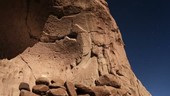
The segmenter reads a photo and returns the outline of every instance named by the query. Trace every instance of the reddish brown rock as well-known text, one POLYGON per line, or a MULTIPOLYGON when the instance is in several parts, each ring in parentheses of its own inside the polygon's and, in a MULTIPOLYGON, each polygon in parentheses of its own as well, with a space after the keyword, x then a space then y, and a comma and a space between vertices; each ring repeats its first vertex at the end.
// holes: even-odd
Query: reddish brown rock
POLYGON ((104 96, 117 95, 115 94, 111 94, 111 92, 107 90, 104 86, 96 86, 98 87, 94 87, 93 90, 95 94, 95 96, 104 96))
POLYGON ((20 90, 25 90, 30 91, 30 88, 28 83, 22 82, 21 82, 19 86, 19 90, 22 91, 20 90))
POLYGON ((94 91, 89 87, 82 84, 75 84, 75 87, 78 89, 76 90, 78 94, 91 94, 89 95, 94 96, 94 91))
POLYGON ((49 89, 50 88, 46 85, 35 85, 34 87, 33 85, 32 92, 40 95, 45 95, 46 93, 49 89))
POLYGON ((117 92, 117 90, 112 87, 106 86, 94 86, 96 87, 92 87, 92 89, 95 94, 95 96, 120 96, 117 92))
POLYGON ((57 88, 59 89, 50 89, 47 93, 48 96, 68 96, 67 91, 62 88, 57 88))
POLYGON ((117 77, 111 74, 107 74, 107 75, 100 76, 99 79, 98 78, 95 82, 97 86, 101 86, 105 85, 115 87, 116 88, 120 88, 121 86, 120 81, 116 78, 117 77))
POLYGON ((51 84, 50 83, 49 88, 52 89, 60 88, 67 89, 63 86, 59 85, 55 83, 51 84))
POLYGON ((38 95, 37 95, 31 92, 25 90, 21 90, 19 96, 40 96, 38 95))
POLYGON ((77 96, 77 95, 74 84, 72 82, 66 81, 65 85, 67 89, 67 91, 69 95, 70 96, 77 96))
POLYGON ((36 85, 43 85, 43 84, 48 86, 49 84, 49 80, 47 78, 43 77, 38 77, 40 78, 36 79, 36 85))

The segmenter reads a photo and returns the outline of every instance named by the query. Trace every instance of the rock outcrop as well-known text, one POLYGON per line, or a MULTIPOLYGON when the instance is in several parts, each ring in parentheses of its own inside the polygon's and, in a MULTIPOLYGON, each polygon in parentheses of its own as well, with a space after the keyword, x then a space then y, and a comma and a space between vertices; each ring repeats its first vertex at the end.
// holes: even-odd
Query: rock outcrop
POLYGON ((68 95, 73 96, 82 92, 85 92, 81 96, 87 96, 91 95, 102 96, 151 96, 150 94, 136 77, 131 68, 124 50, 124 45, 120 31, 115 21, 110 14, 106 0, 0 0, 0 7, 0 48, 0 96, 24 96, 37 96, 37 94, 42 93, 41 95, 47 94, 51 96, 55 94, 62 96, 68 95), (52 81, 51 83, 45 79, 40 77, 45 77, 52 81), (75 92, 75 88, 82 91, 75 92), (30 92, 30 88, 34 88, 31 90, 35 93, 30 92), (66 81, 68 81, 74 82, 72 83, 66 81))

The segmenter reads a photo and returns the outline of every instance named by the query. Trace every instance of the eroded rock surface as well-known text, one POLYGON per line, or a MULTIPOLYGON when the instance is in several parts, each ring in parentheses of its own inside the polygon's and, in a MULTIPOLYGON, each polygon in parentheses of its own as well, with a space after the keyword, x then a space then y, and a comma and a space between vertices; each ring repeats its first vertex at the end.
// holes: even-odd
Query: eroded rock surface
MULTIPOLYGON (((31 89, 35 85, 35 81, 40 77, 46 77, 50 79, 59 78, 65 81, 70 81, 76 84, 82 84, 91 88, 95 94, 101 94, 98 92, 103 91, 107 92, 102 94, 110 94, 114 96, 150 96, 150 94, 136 77, 131 68, 124 50, 124 45, 120 31, 115 21, 110 14, 106 0, 14 0, 0 0, 0 11, 3 15, 0 15, 0 59, 0 96, 19 96, 19 92, 18 87, 21 82, 25 82, 28 83, 31 89), (102 76, 111 76, 111 80, 104 77, 102 76), (107 80, 113 83, 112 84, 108 84, 107 80), (95 81, 96 81, 98 86, 96 86, 95 81), (4 59, 6 58, 11 60, 4 59), (108 91, 104 90, 112 90, 108 91)), ((60 90, 50 89, 49 95, 59 91, 62 94, 67 94, 64 90, 60 85, 60 90)), ((22 94, 33 94, 28 91, 22 91, 22 94)))

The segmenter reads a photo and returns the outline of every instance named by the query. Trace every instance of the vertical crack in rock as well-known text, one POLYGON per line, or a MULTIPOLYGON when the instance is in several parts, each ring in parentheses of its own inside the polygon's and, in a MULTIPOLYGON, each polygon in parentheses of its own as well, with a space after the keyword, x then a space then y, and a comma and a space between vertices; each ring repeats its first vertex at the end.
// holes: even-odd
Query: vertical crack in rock
POLYGON ((23 62, 25 62, 25 63, 30 70, 35 80, 36 80, 36 77, 33 71, 33 70, 27 61, 21 56, 20 57, 23 62))

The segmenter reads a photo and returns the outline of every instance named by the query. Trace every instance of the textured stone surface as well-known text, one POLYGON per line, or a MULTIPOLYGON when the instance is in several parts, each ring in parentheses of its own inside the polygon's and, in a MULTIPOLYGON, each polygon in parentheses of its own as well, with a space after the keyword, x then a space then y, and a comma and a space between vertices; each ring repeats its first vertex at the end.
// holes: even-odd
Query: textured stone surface
POLYGON ((47 93, 48 96, 68 96, 67 91, 62 88, 57 88, 59 89, 50 89, 47 93))
POLYGON ((66 81, 61 80, 63 79, 57 78, 56 79, 52 79, 51 82, 53 84, 60 86, 64 86, 65 82, 66 81))
POLYGON ((69 95, 70 96, 77 96, 77 95, 74 84, 72 82, 66 81, 65 85, 67 89, 67 91, 69 95))
POLYGON ((74 86, 78 89, 76 90, 78 94, 90 94, 92 96, 96 95, 94 93, 94 92, 91 87, 83 85, 84 84, 77 84, 74 86))
POLYGON ((40 96, 38 95, 37 95, 31 92, 25 90, 21 90, 19 96, 40 96))
POLYGON ((19 90, 22 91, 20 90, 25 90, 30 91, 30 88, 28 83, 22 82, 21 82, 19 86, 19 90))
MULTIPOLYGON (((95 84, 95 80, 99 80, 101 76, 105 76, 107 74, 113 74, 115 80, 121 84, 121 88, 115 88, 116 92, 117 93, 111 92, 113 96, 119 95, 124 96, 131 94, 131 96, 150 96, 150 94, 136 77, 131 68, 125 53, 124 46, 120 31, 115 21, 110 14, 106 0, 14 0, 0 0, 0 13, 4 13, 0 17, 0 60, 0 96, 18 96, 19 92, 18 87, 21 82, 25 82, 29 83, 31 89, 38 77, 45 77, 51 80, 54 78, 59 78, 65 81, 71 81, 75 84, 79 83, 92 88, 95 84)), ((99 85, 110 85, 108 84, 103 84, 98 82, 99 85)), ((98 90, 103 90, 101 89, 95 89, 98 90)))
POLYGON ((111 86, 117 88, 121 88, 121 82, 120 84, 119 80, 117 80, 116 76, 115 76, 111 74, 105 74, 107 75, 100 76, 99 79, 98 78, 95 82, 97 86, 105 86, 103 85, 111 86))
POLYGON ((57 83, 52 83, 54 84, 50 84, 49 87, 51 89, 62 88, 66 89, 64 86, 56 84, 57 83))
POLYGON ((45 95, 46 93, 49 89, 49 87, 45 85, 35 85, 34 87, 33 85, 32 92, 40 95, 45 95))
POLYGON ((36 85, 47 85, 48 87, 49 83, 49 80, 47 78, 43 77, 38 77, 40 78, 36 79, 36 83, 35 81, 36 85))
MULTIPOLYGON (((113 94, 117 94, 115 90, 115 92, 110 92, 112 91, 108 89, 107 86, 96 86, 92 88, 93 92, 94 90, 95 96, 109 96, 113 94)), ((121 95, 120 94, 120 96, 121 96, 121 95)))

